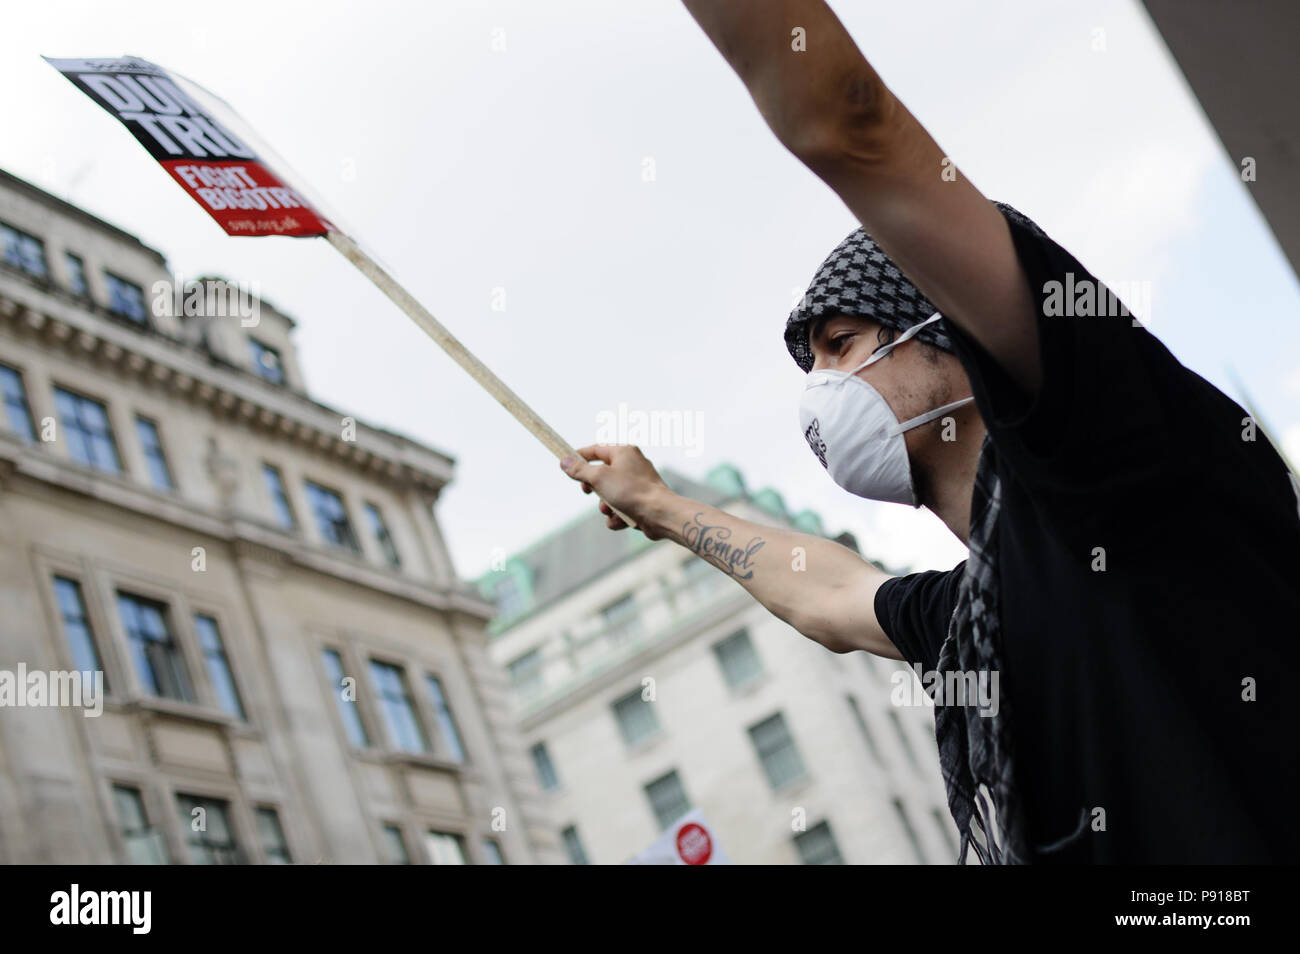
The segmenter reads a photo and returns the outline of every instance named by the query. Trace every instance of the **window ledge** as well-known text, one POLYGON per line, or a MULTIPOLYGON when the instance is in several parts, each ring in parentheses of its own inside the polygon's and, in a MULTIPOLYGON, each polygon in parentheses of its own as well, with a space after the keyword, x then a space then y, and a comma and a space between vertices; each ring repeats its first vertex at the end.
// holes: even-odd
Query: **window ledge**
POLYGON ((205 725, 221 727, 245 733, 257 734, 251 725, 230 715, 223 710, 196 703, 182 702, 161 697, 139 696, 125 699, 106 700, 106 707, 128 714, 144 712, 178 718, 205 725))
POLYGON ((733 698, 740 698, 754 694, 763 686, 769 682, 771 677, 769 672, 764 670, 743 682, 729 687, 733 698))
POLYGON ((813 780, 811 774, 806 771, 803 774, 780 785, 772 788, 773 795, 778 795, 784 798, 797 794, 812 785, 813 780))
POLYGON ((377 761, 387 764, 405 765, 442 771, 459 775, 471 775, 470 768, 465 762, 458 762, 431 752, 411 752, 402 750, 382 749, 383 750, 371 750, 377 761))
POLYGON ((668 736, 662 728, 658 728, 650 735, 633 743, 627 743, 626 752, 629 757, 639 756, 661 744, 668 736))

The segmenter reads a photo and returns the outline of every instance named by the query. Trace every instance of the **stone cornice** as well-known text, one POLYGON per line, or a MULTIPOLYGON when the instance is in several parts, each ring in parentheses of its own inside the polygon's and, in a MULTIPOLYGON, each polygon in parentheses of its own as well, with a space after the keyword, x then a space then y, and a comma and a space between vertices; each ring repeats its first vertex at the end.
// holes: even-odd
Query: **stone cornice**
POLYGON ((522 731, 530 731, 562 712, 566 711, 631 675, 644 670, 647 661, 665 655, 711 628, 747 612, 758 605, 746 590, 736 588, 734 592, 723 592, 704 607, 672 622, 666 627, 639 640, 629 653, 611 664, 603 663, 603 668, 571 677, 537 698, 515 701, 515 717, 522 731))
POLYGON ((367 563, 364 559, 327 549, 241 514, 232 515, 139 485, 125 478, 99 472, 47 452, 39 446, 28 445, 0 431, 0 492, 21 493, 23 477, 63 491, 94 499, 146 520, 157 520, 207 537, 229 542, 238 559, 255 561, 277 571, 293 568, 304 569, 446 613, 458 613, 483 623, 493 615, 496 609, 459 581, 445 585, 414 579, 399 572, 367 563))
POLYGON ((15 282, 0 288, 0 327, 8 327, 15 336, 37 339, 45 348, 61 350, 73 360, 112 369, 138 383, 208 408, 213 415, 326 456, 402 491, 411 487, 432 500, 452 478, 454 463, 450 457, 393 434, 356 421, 355 440, 343 440, 343 415, 299 393, 269 384, 251 373, 214 362, 192 345, 151 330, 143 330, 99 317, 77 303, 15 282))
POLYGON ((126 243, 135 250, 143 252, 154 259, 161 265, 166 266, 166 258, 161 252, 144 243, 139 237, 39 187, 4 170, 0 170, 0 184, 23 195, 27 198, 48 206, 60 213, 103 232, 114 239, 126 243))

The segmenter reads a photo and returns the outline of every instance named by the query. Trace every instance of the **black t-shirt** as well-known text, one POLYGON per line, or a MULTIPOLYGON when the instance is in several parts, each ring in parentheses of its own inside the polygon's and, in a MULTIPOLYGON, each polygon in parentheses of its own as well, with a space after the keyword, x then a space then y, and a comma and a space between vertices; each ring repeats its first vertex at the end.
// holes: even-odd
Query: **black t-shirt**
MULTIPOLYGON (((980 346, 948 322, 994 448, 1003 497, 996 530, 1001 611, 1001 691, 1010 704, 1016 786, 1023 800, 1035 862, 1168 863, 1296 862, 1300 855, 1300 828, 1294 817, 1300 772, 1293 693, 1300 687, 1300 492, 1280 457, 1241 407, 1177 361, 1160 342, 1128 316, 1080 316, 1042 315, 1038 319, 1043 385, 1030 402, 980 346), (1087 835, 1070 840, 1083 808, 1089 820, 1087 835), (1067 847, 1041 851, 1065 838, 1067 847)), ((884 630, 907 660, 934 671, 956 601, 964 563, 950 571, 917 573, 888 581, 878 591, 874 608, 884 630)), ((1094 278, 1057 243, 1003 210, 1034 300, 1049 310, 1049 281, 1076 295, 1094 278)), ((1241 334, 1248 315, 1225 315, 1220 331, 1227 345, 1241 334)))

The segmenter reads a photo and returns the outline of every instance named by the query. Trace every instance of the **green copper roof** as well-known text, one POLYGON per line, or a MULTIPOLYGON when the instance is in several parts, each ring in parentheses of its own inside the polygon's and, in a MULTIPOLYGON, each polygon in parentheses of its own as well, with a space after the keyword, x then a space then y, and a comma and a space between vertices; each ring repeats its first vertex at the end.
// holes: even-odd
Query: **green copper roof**
MULTIPOLYGON (((484 598, 498 604, 499 588, 508 580, 516 597, 517 610, 509 615, 497 614, 488 630, 497 635, 557 601, 655 544, 639 532, 610 532, 594 504, 505 561, 503 565, 480 576, 474 583, 484 598)), ((769 487, 750 495, 738 468, 728 462, 712 467, 703 484, 667 468, 660 472, 672 491, 717 508, 744 498, 773 516, 788 521, 803 532, 826 536, 819 516, 807 508, 791 519, 780 493, 769 487)))
POLYGON ((751 500, 757 507, 774 516, 785 519, 789 519, 789 514, 781 494, 773 488, 768 487, 760 490, 751 496, 751 500))

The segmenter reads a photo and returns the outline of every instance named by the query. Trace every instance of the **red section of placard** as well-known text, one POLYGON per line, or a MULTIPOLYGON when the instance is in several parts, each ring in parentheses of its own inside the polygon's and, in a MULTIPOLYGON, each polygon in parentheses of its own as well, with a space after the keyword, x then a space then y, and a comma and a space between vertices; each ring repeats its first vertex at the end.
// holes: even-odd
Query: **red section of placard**
POLYGON ((707 830, 694 822, 684 825, 678 832, 676 838, 678 855, 685 864, 692 865, 699 865, 706 864, 712 855, 712 843, 707 830))
POLYGON ((210 161, 184 159, 165 160, 161 163, 173 177, 217 222, 229 235, 246 236, 283 235, 290 236, 323 236, 332 226, 313 210, 306 200, 256 160, 210 161))

